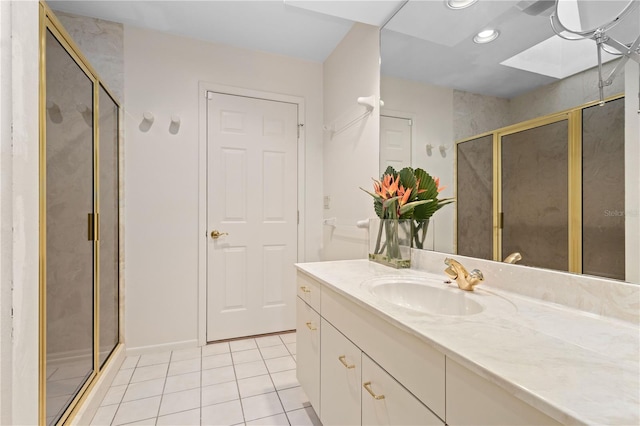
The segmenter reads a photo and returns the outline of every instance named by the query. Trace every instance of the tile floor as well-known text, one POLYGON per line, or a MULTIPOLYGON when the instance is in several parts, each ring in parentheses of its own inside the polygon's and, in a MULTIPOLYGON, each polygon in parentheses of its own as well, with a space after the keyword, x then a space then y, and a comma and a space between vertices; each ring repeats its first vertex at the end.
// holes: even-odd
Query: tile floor
POLYGON ((127 357, 93 419, 92 425, 305 425, 322 426, 296 379, 296 333, 276 335, 212 344, 199 348, 127 357))

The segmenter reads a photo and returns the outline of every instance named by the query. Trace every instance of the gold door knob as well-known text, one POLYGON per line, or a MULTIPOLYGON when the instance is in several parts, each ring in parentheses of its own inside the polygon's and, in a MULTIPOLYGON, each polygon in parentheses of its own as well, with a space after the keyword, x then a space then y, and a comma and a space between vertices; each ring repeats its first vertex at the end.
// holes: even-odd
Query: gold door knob
POLYGON ((217 239, 222 236, 226 235, 230 235, 228 233, 224 232, 222 232, 222 233, 217 230, 213 230, 211 233, 211 238, 213 239, 217 239))

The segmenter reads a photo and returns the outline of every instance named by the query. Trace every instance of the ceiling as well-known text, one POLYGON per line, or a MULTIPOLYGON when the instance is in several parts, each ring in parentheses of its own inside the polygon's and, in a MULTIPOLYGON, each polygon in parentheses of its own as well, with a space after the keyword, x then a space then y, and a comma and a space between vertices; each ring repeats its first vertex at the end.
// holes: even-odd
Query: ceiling
MULTIPOLYGON (((356 22, 380 26, 393 17, 382 31, 381 50, 383 74, 483 94, 509 98, 557 80, 539 73, 520 70, 500 63, 554 35, 549 23, 549 16, 553 9, 554 0, 481 0, 467 9, 453 11, 447 8, 443 0, 411 0, 405 4, 403 0, 332 0, 191 1, 87 1, 49 0, 50 7, 57 10, 244 48, 295 57, 322 63, 356 22), (472 38, 479 31, 488 27, 498 28, 502 35, 495 41, 484 46, 473 43, 472 38)), ((631 19, 633 31, 637 32, 637 20, 631 19)), ((596 52, 593 46, 592 54, 595 61, 596 52)))
POLYGON ((228 1, 106 1, 48 0, 48 4, 55 10, 87 16, 228 45, 289 56, 322 63, 347 33, 355 21, 381 26, 403 1, 288 1, 278 0, 246 1, 242 0, 228 1))

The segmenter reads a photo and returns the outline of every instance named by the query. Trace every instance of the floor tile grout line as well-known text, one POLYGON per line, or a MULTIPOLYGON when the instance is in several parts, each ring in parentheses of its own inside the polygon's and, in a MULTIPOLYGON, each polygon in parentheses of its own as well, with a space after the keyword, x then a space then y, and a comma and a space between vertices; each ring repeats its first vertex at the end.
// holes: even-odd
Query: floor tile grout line
MULTIPOLYGON (((246 424, 247 420, 246 419, 245 413, 244 406, 240 392, 238 378, 236 371, 236 367, 234 362, 233 361, 233 351, 231 350, 231 346, 229 343, 230 355, 231 353, 232 366, 234 373, 235 381, 238 394, 239 401, 242 414, 242 418, 244 423, 246 424)), ((253 339, 254 341, 255 343, 255 339, 253 339)))
MULTIPOLYGON (((267 367, 267 371, 269 376, 269 380, 270 380, 272 384, 277 397, 279 401, 288 424, 291 425, 291 423, 285 409, 284 405, 276 387, 270 372, 267 367)), ((263 358, 263 361, 265 364, 266 367, 266 362, 263 358)), ((279 340, 282 341, 282 340, 279 335, 277 336, 281 339, 279 340)), ((261 357, 262 355, 262 351, 260 351, 261 357)))
POLYGON ((167 365, 167 370, 164 377, 164 381, 162 391, 160 395, 160 400, 157 411, 155 424, 156 423, 157 424, 158 419, 160 415, 160 410, 162 406, 162 402, 164 398, 164 393, 168 376, 171 360, 173 356, 173 351, 171 351, 171 353, 169 357, 169 362, 167 365))
MULTIPOLYGON (((134 367, 132 372, 130 376, 127 381, 125 390, 121 398, 117 408, 111 420, 110 425, 114 425, 117 415, 120 410, 122 402, 122 401, 128 390, 131 383, 131 379, 132 379, 135 372, 136 367, 135 367, 134 367)), ((121 369, 117 372, 120 373, 121 369)), ((137 366, 138 362, 136 365, 137 366)))

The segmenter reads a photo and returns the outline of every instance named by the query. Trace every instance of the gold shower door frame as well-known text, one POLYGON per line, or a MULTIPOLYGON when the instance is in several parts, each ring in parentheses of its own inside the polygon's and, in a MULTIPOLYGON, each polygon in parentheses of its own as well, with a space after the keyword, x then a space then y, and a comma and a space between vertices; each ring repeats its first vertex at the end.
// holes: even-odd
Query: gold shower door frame
MULTIPOLYGON (((42 0, 39 4, 39 159, 39 332, 39 392, 38 417, 40 425, 46 425, 46 378, 47 332, 47 278, 46 273, 47 245, 47 206, 46 201, 47 177, 46 100, 46 42, 47 30, 51 33, 90 80, 93 86, 93 213, 89 231, 93 239, 93 370, 56 424, 63 424, 74 416, 105 368, 109 365, 115 352, 122 344, 121 327, 118 325, 118 341, 101 368, 99 359, 100 353, 100 289, 99 282, 100 278, 99 215, 100 210, 99 199, 99 185, 100 181, 99 168, 99 122, 100 118, 99 105, 99 94, 101 87, 118 108, 118 127, 116 159, 116 173, 119 177, 119 166, 118 162, 120 121, 119 117, 121 105, 93 68, 52 11, 42 0)), ((120 325, 122 313, 118 307, 118 322, 120 325)), ((119 206, 115 214, 119 219, 119 206)), ((118 301, 122 297, 118 290, 118 301)), ((120 244, 116 240, 116 248, 120 244)), ((118 284, 120 279, 118 270, 118 284)))
MULTIPOLYGON (((597 105, 600 101, 593 101, 570 109, 526 121, 456 141, 456 160, 454 173, 457 177, 457 168, 458 144, 489 136, 493 136, 493 260, 498 261, 503 260, 502 245, 502 137, 566 120, 568 127, 568 179, 567 183, 568 193, 568 242, 569 272, 582 273, 582 113, 584 109, 597 105)), ((606 102, 624 98, 624 93, 605 99, 606 102)), ((457 211, 456 209, 455 232, 455 241, 457 245, 458 230, 457 211)), ((457 195, 457 179, 456 181, 456 197, 457 195)))

